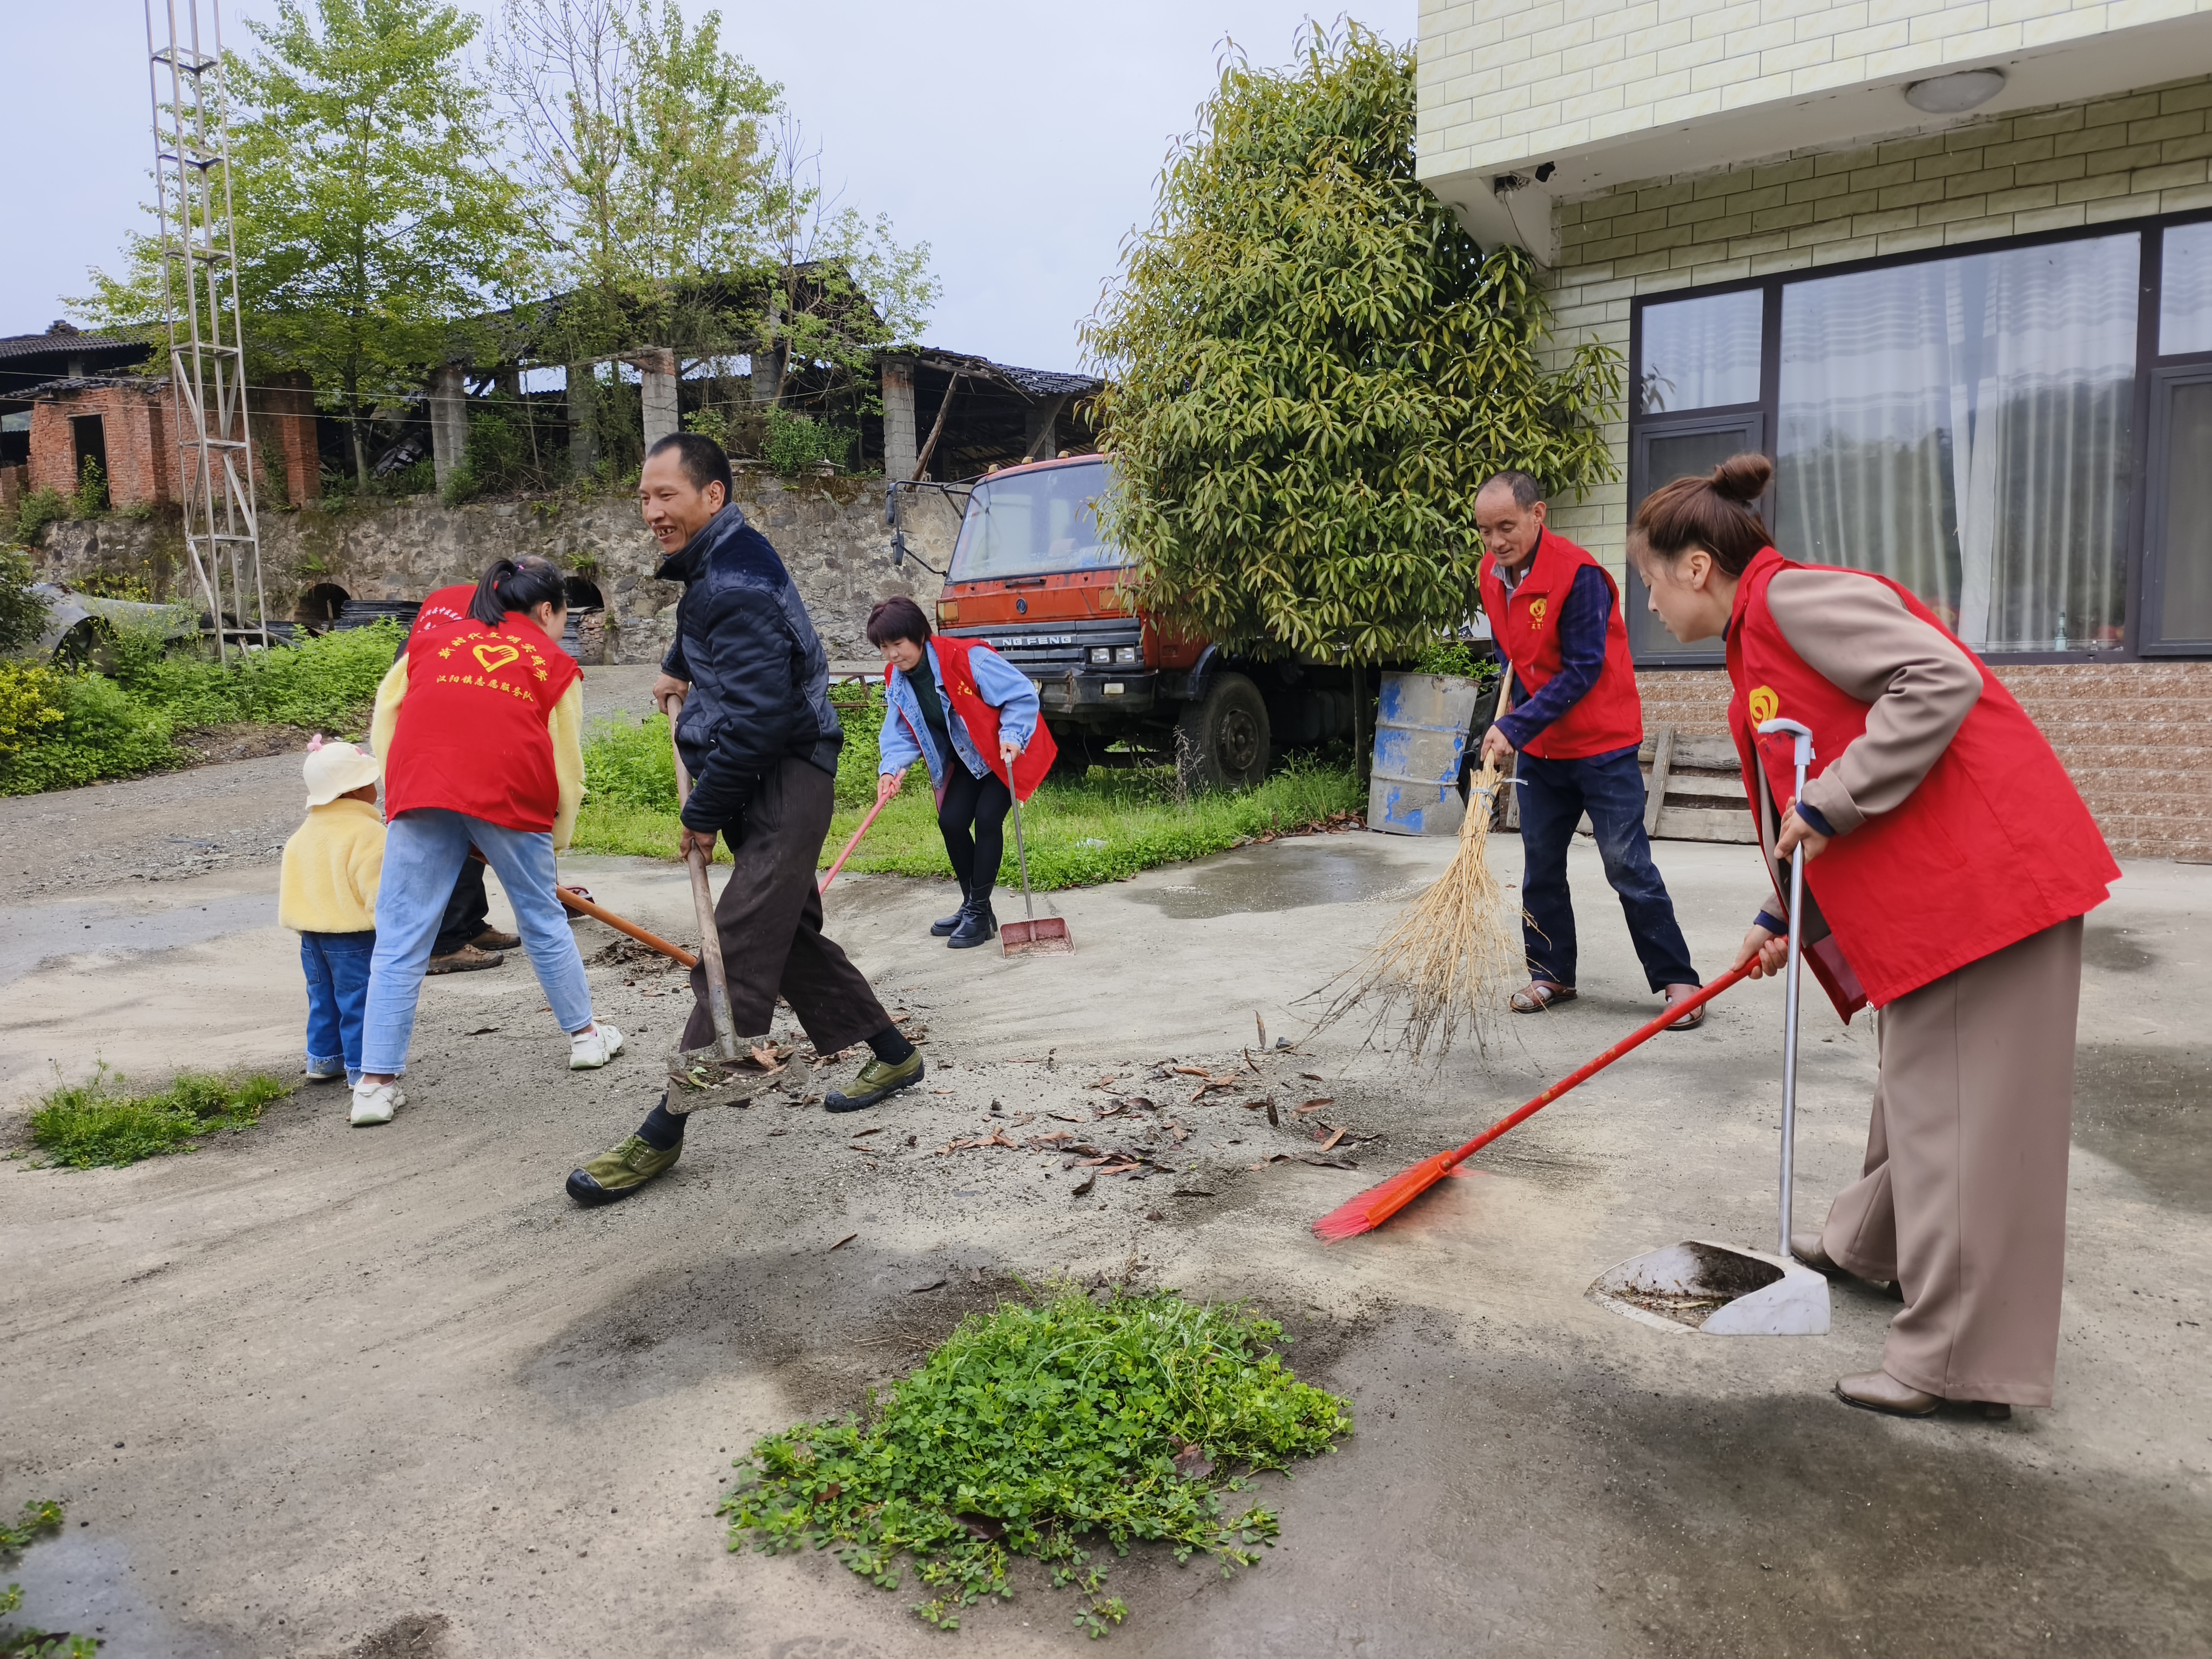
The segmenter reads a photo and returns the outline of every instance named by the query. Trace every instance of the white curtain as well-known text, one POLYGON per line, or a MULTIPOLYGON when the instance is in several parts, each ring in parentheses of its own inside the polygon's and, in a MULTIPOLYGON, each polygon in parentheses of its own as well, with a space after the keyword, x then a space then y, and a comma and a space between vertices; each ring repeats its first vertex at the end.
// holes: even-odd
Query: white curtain
POLYGON ((1759 398, 1764 294, 1753 289, 1646 307, 1643 313, 1638 392, 1644 413, 1672 412, 1756 402, 1759 398))
POLYGON ((2140 242, 2135 234, 1923 263, 1792 285, 1784 289, 1778 423, 1778 530, 1785 553, 1891 574, 1928 602, 1972 645, 1999 650, 2118 647, 2124 617, 2124 548, 2140 242))

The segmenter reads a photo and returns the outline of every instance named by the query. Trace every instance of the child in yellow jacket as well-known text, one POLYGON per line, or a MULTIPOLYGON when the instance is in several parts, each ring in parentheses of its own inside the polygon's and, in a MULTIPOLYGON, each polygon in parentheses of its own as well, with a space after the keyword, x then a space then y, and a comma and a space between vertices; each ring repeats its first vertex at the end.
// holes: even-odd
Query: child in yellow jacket
POLYGON ((302 771, 307 788, 307 819, 284 846, 280 881, 279 924, 299 932, 309 1001, 304 1074, 312 1081, 359 1079, 364 1010, 375 939, 375 912, 386 831, 376 804, 379 762, 352 744, 327 742, 319 734, 311 741, 302 771))

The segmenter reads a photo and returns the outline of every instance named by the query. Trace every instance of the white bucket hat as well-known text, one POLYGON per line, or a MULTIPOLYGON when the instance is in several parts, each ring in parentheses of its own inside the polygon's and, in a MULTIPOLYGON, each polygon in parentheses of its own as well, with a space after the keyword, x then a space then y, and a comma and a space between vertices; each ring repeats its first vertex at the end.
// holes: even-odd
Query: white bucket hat
POLYGON ((302 771, 307 789, 307 805, 310 809, 328 804, 357 788, 377 782, 381 773, 379 760, 351 743, 328 741, 319 732, 311 738, 302 771))

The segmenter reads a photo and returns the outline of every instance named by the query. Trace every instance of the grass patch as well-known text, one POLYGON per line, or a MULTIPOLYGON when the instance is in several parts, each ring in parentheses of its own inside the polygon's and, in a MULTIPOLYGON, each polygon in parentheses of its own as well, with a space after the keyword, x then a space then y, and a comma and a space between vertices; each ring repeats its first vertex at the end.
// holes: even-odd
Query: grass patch
POLYGON ((293 1085, 271 1075, 258 1074, 240 1078, 185 1073, 178 1074, 168 1088, 151 1094, 128 1094, 103 1064, 87 1082, 60 1086, 47 1095, 30 1119, 33 1141, 50 1164, 74 1168, 123 1167, 149 1157, 194 1151, 200 1138, 221 1132, 240 1132, 255 1123, 267 1105, 289 1094, 293 1085))
MULTIPOLYGON (((1179 800, 1171 767, 1137 769, 1093 768, 1084 779, 1048 780, 1023 808, 1032 885, 1045 891, 1122 879, 1158 866, 1195 859, 1271 836, 1296 833, 1344 819, 1364 806, 1365 795, 1351 769, 1300 763, 1287 767, 1250 792, 1192 795, 1179 800)), ((656 714, 637 726, 599 724, 585 744, 586 797, 572 842, 575 851, 673 858, 679 823, 665 719, 656 714)), ((951 874, 927 781, 917 767, 902 793, 886 807, 846 868, 858 872, 949 878, 951 874)), ((881 699, 872 695, 866 705, 840 702, 848 738, 840 758, 836 810, 819 863, 825 868, 860 823, 874 798, 881 699)), ((1018 879, 1016 849, 1009 826, 1000 882, 1011 885, 1018 879)))
POLYGON ((959 1609, 989 1594, 1010 1599, 1009 1558, 1026 1554, 1049 1566, 1054 1587, 1074 1586, 1085 1598, 1074 1623, 1097 1637, 1127 1614, 1085 1545, 1101 1538, 1119 1555, 1137 1540, 1166 1543, 1179 1563, 1204 1553, 1228 1577, 1280 1530, 1273 1511, 1237 1501, 1255 1474, 1328 1451, 1352 1428, 1349 1402, 1298 1382, 1272 1349, 1285 1343, 1279 1327, 1237 1306, 1194 1304, 1176 1292, 1090 1294, 1063 1285, 1033 1305, 1003 1304, 991 1315, 973 1315, 863 1418, 800 1425, 757 1441, 718 1512, 730 1518, 730 1547, 772 1553, 813 1543, 884 1589, 900 1588, 903 1556, 930 1595, 915 1611, 936 1626, 957 1629, 959 1609))

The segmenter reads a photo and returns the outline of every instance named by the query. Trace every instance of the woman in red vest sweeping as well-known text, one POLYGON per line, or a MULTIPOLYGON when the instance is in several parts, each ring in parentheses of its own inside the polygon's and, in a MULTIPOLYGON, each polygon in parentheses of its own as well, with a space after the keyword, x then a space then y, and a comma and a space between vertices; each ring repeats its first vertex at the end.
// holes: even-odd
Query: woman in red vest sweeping
MULTIPOLYGON (((1483 739, 1482 757, 1506 766, 1518 750, 1525 945, 1531 982, 1510 1000, 1517 1012, 1540 1012, 1576 998, 1578 945, 1568 879, 1568 852, 1579 820, 1588 812, 1607 878, 1618 897, 1649 987, 1670 1004, 1692 994, 1700 985, 1644 829, 1645 787, 1637 758, 1643 735, 1641 708, 1617 588, 1611 575, 1589 553, 1549 529, 1538 483, 1526 472, 1505 471, 1489 478, 1476 495, 1476 519, 1485 542, 1478 582, 1495 640, 1512 667, 1517 704, 1499 718, 1483 739)), ((1702 1006, 1669 1029, 1694 1030, 1705 1018, 1702 1006)))
POLYGON ((483 576, 465 621, 414 634, 402 661, 405 678, 387 690, 397 709, 384 770, 387 836, 363 1033, 362 1074, 355 1091, 350 1121, 357 1126, 389 1122, 401 1100, 395 1082, 405 1066, 422 977, 459 868, 473 844, 499 876, 550 1008, 569 1037, 572 1069, 603 1066, 623 1046, 619 1031, 595 1022, 580 954, 555 891, 555 854, 565 848, 582 794, 580 668, 558 646, 566 612, 563 577, 548 560, 496 561, 483 576))
POLYGON ((1980 1402, 1988 1416, 2050 1403, 2057 1345, 2082 919, 2120 872, 2054 751, 1999 680, 1912 595, 1885 577, 1785 559, 1753 507, 1773 474, 1766 458, 1749 453, 1656 490, 1639 509, 1631 550, 1650 587, 1651 608, 1681 641, 1723 636, 1733 694, 1728 714, 1775 889, 1736 958, 1778 972, 1786 955, 1787 860, 1801 844, 1806 855, 1808 960, 1844 1018, 1868 1002, 1879 1008, 1880 1069, 1863 1176, 1835 1200, 1821 1231, 1792 1236, 1791 1252, 1815 1267, 1896 1285, 1906 1306, 1891 1323, 1880 1370, 1841 1379, 1837 1390, 1848 1403, 1902 1415, 1927 1415, 1945 1401, 1980 1402), (1760 738, 1756 726, 1780 716, 1811 728, 1814 770, 1796 799, 1790 740, 1760 738))
POLYGON ((923 760, 938 797, 939 828, 963 896, 959 911, 933 924, 931 932, 957 950, 984 944, 997 932, 990 897, 1003 857, 1003 823, 1016 790, 1025 802, 1050 769, 1057 751, 1048 730, 1041 726, 1038 693, 1027 678, 985 644, 933 635, 924 614, 914 601, 901 596, 878 604, 870 613, 866 633, 885 657, 886 714, 879 738, 879 803, 896 793, 911 763, 923 760))

